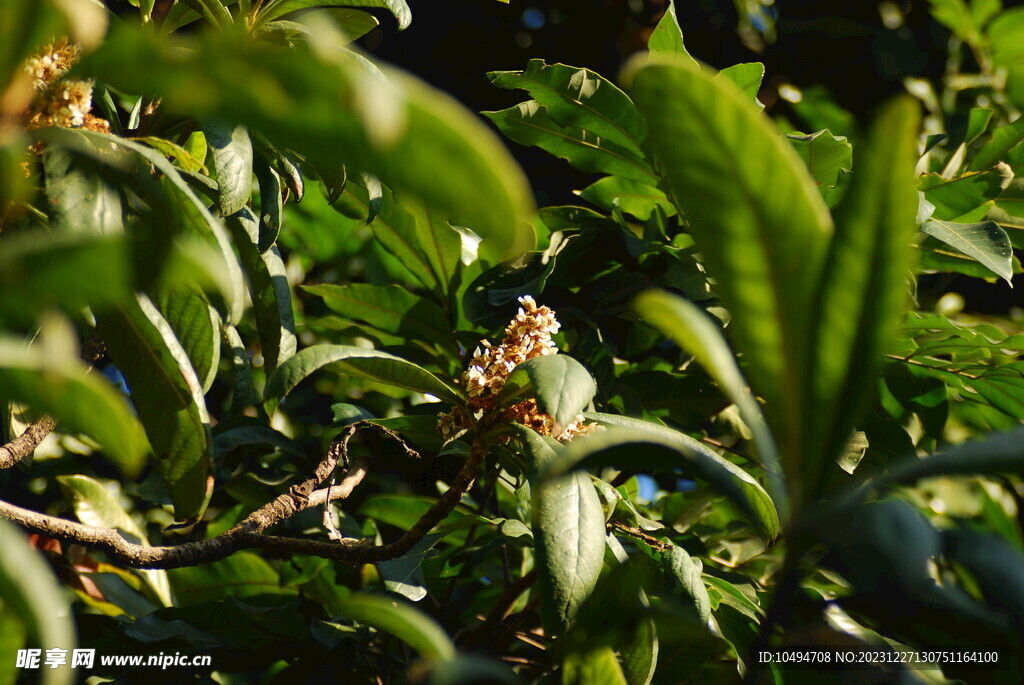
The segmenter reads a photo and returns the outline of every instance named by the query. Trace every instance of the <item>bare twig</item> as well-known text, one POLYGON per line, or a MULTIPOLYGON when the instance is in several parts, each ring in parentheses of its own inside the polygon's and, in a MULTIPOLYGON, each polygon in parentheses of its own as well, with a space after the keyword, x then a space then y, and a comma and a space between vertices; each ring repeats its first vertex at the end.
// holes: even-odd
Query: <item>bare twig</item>
MULTIPOLYGON (((388 545, 370 546, 365 540, 334 542, 266 535, 265 530, 303 510, 324 502, 328 496, 326 489, 316 490, 333 472, 341 461, 344 467, 348 464, 348 442, 358 430, 376 429, 405 444, 394 431, 366 422, 360 422, 348 427, 335 439, 323 460, 318 464, 312 477, 291 487, 287 492, 255 511, 235 527, 213 538, 173 546, 149 547, 130 543, 115 529, 94 527, 29 510, 0 501, 0 516, 16 523, 32 532, 105 552, 114 562, 133 568, 176 568, 215 562, 243 549, 257 549, 286 554, 306 554, 353 563, 371 563, 403 556, 452 511, 472 485, 487 451, 487 445, 475 440, 465 464, 448 489, 428 511, 398 540, 388 545)), ((350 470, 341 484, 330 489, 330 499, 337 499, 351 492, 366 474, 365 465, 359 464, 350 470)), ((406 446, 407 453, 417 454, 406 446)))
POLYGON ((5 445, 0 446, 0 470, 12 467, 33 451, 55 427, 57 423, 55 419, 47 415, 43 415, 37 419, 18 437, 5 445))

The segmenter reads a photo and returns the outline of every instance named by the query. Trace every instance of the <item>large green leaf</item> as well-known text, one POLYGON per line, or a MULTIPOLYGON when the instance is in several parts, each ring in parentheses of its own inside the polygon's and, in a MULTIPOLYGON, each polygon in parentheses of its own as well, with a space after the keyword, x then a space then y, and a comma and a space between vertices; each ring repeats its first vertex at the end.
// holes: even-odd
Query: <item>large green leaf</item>
POLYGON ((910 260, 909 242, 914 230, 918 201, 913 186, 913 171, 917 156, 915 146, 920 118, 918 105, 907 97, 891 101, 875 119, 858 160, 858 171, 837 215, 837 227, 813 307, 802 315, 811 322, 811 354, 804 367, 807 390, 800 429, 802 444, 791 449, 790 482, 797 489, 815 488, 851 435, 855 422, 861 417, 897 321, 906 309, 907 292, 904 284, 910 260))
POLYGON ((380 351, 344 345, 320 344, 304 349, 283 363, 268 379, 264 395, 269 403, 287 394, 301 381, 322 367, 330 365, 349 375, 416 392, 431 394, 443 400, 458 404, 463 401, 463 392, 423 368, 411 362, 380 351))
POLYGON ((185 40, 189 49, 171 49, 143 31, 126 25, 111 32, 107 43, 82 61, 82 70, 128 92, 158 92, 166 111, 217 118, 258 130, 278 148, 295 150, 311 160, 329 164, 341 161, 379 176, 391 188, 408 192, 460 225, 469 227, 485 238, 484 250, 495 256, 517 254, 530 246, 531 238, 526 220, 533 210, 527 181, 501 142, 477 119, 448 96, 404 74, 389 69, 385 78, 365 60, 346 50, 316 50, 304 41, 289 49, 253 41, 237 32, 202 34, 185 40))
POLYGON ((212 490, 212 443, 209 418, 199 381, 185 352, 168 323, 148 297, 140 294, 135 302, 97 315, 97 328, 106 344, 111 357, 127 381, 133 402, 157 456, 159 468, 169 487, 177 520, 192 520, 202 515, 212 490))
POLYGON ((267 4, 257 16, 257 25, 271 21, 292 12, 307 9, 325 7, 348 7, 381 8, 389 10, 398 22, 399 30, 405 29, 410 25, 412 18, 411 11, 405 0, 276 0, 267 4))
POLYGON ((724 338, 716 325, 700 310, 687 300, 663 291, 648 291, 638 296, 635 307, 642 318, 671 337, 681 348, 695 357, 737 407, 743 420, 751 430, 757 452, 769 475, 769 483, 771 495, 785 518, 788 507, 787 497, 776 445, 756 399, 748 387, 724 338))
POLYGON ((302 286, 305 291, 320 297, 331 310, 352 321, 363 323, 390 334, 441 345, 448 349, 455 350, 455 342, 448 319, 442 308, 430 300, 420 297, 397 285, 379 286, 364 284, 350 284, 345 286, 329 285, 302 286))
MULTIPOLYGON (((8 627, 12 618, 23 627, 31 646, 36 648, 72 650, 75 646, 75 629, 62 587, 58 583, 44 557, 29 546, 24 536, 15 526, 4 520, 0 520, 0 620, 8 627)), ((58 669, 42 668, 40 682, 44 685, 69 685, 75 681, 74 672, 66 666, 58 669)))
POLYGON ((790 144, 729 80, 718 78, 683 59, 651 54, 633 60, 623 74, 629 91, 648 123, 647 149, 654 156, 671 199, 684 216, 723 301, 733 315, 730 329, 748 364, 752 385, 767 401, 766 410, 785 454, 797 449, 803 419, 800 415, 801 382, 806 375, 811 318, 808 314, 821 272, 832 225, 827 209, 805 167, 790 144))
POLYGON ((1000 162, 1005 161, 1011 151, 1024 140, 1024 119, 1017 118, 1013 123, 996 128, 984 145, 977 153, 969 166, 970 171, 979 171, 991 168, 1000 162))
POLYGON ((603 564, 605 544, 605 518, 598 495, 586 472, 569 473, 550 478, 537 475, 547 465, 559 461, 561 446, 525 427, 518 427, 518 434, 527 456, 531 475, 532 523, 542 605, 541 609, 547 631, 556 635, 571 625, 580 606, 594 589, 603 564))
POLYGON ((447 661, 455 658, 455 646, 442 627, 425 614, 401 602, 377 595, 365 593, 356 593, 344 600, 342 607, 344 615, 359 622, 396 636, 415 650, 422 659, 430 661, 447 661))
POLYGON ((21 341, 0 336, 0 394, 5 400, 21 402, 36 411, 48 413, 59 420, 62 432, 81 432, 94 437, 129 476, 134 476, 141 470, 147 445, 142 429, 122 395, 100 373, 94 373, 78 359, 77 349, 70 340, 51 346, 45 338, 30 347, 21 341))
POLYGON ((124 182, 130 185, 152 205, 157 222, 170 221, 173 228, 186 228, 216 248, 223 259, 222 269, 227 276, 222 281, 231 288, 224 294, 226 301, 226 318, 231 322, 237 322, 243 311, 243 281, 241 269, 235 256, 227 232, 219 220, 214 217, 175 167, 157 150, 131 140, 107 134, 84 130, 51 127, 38 131, 37 138, 46 145, 59 144, 92 157, 112 170, 123 172, 124 182), (158 187, 151 181, 148 172, 149 164, 162 174, 158 187))
POLYGON ((244 126, 234 126, 218 120, 205 120, 202 125, 209 151, 212 177, 217 181, 218 207, 222 216, 228 216, 240 210, 248 204, 252 191, 253 163, 252 143, 244 126))
POLYGON ((625 147, 578 126, 561 126, 550 117, 546 108, 536 101, 530 100, 504 110, 483 112, 505 135, 519 144, 539 147, 549 153, 566 160, 575 168, 588 173, 601 173, 619 176, 651 185, 656 183, 657 178, 641 152, 632 144, 625 147))
POLYGON ((608 80, 590 70, 562 64, 546 65, 543 59, 531 59, 524 71, 489 72, 488 76, 494 85, 503 88, 526 90, 544 109, 548 117, 560 127, 572 129, 580 129, 642 157, 640 145, 645 135, 645 123, 628 96, 608 80))
POLYGON ((561 433, 587 406, 593 398, 597 388, 594 379, 583 365, 568 355, 557 354, 536 357, 517 365, 507 379, 497 399, 498 406, 507 406, 528 396, 536 397, 539 409, 553 418, 555 422, 554 434, 561 433))
POLYGON ((131 297, 133 281, 130 264, 130 248, 124 236, 83 233, 58 233, 22 232, 4 238, 0 258, 0 288, 4 294, 0 301, 0 318, 29 325, 47 308, 58 307, 70 313, 77 313, 86 306, 101 307, 123 301, 131 297))
POLYGON ((772 499, 758 482, 741 468, 730 462, 699 441, 667 427, 632 418, 602 413, 586 412, 586 418, 608 426, 608 430, 574 440, 550 467, 556 473, 574 469, 608 465, 631 470, 665 470, 680 469, 690 475, 706 481, 734 501, 767 538, 775 538, 780 532, 779 517, 772 499))
POLYGON ((261 345, 266 370, 269 375, 294 354, 297 348, 291 288, 280 252, 276 245, 261 253, 259 247, 259 222, 247 207, 226 218, 227 225, 232 232, 247 279, 261 345))
POLYGON ((163 288, 153 294, 152 299, 171 328, 188 357, 199 380, 204 394, 209 391, 216 377, 220 355, 220 346, 221 334, 219 317, 210 304, 202 290, 195 286, 185 286, 176 288, 163 288))
MULTIPOLYGON (((102 483, 85 475, 63 475, 56 478, 64 494, 71 502, 80 521, 87 525, 100 528, 115 528, 131 543, 146 546, 150 546, 146 534, 102 483)), ((157 569, 149 569, 139 571, 147 581, 162 604, 169 607, 172 603, 169 582, 166 571, 157 569)))
POLYGON ((1013 269, 1013 250, 1006 232, 995 221, 986 221, 978 223, 958 223, 933 219, 922 226, 921 231, 935 238, 976 260, 992 272, 1012 285, 1013 269))
POLYGON ((1024 452, 1019 448, 1024 437, 1024 428, 1013 432, 991 435, 982 439, 970 441, 934 455, 918 459, 910 459, 895 464, 891 470, 876 481, 868 483, 865 487, 872 489, 913 482, 925 478, 955 475, 987 475, 1024 473, 1024 452))

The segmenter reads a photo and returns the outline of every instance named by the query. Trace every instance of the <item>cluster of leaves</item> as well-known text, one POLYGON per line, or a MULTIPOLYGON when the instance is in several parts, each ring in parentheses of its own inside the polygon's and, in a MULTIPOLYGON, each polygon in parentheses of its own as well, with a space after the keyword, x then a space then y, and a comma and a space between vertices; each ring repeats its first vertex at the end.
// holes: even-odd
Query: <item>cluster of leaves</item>
MULTIPOLYGON (((1022 82, 1010 47, 1024 15, 991 2, 933 1, 935 16, 968 45, 984 78, 944 96, 926 118, 927 144, 919 154, 919 105, 906 97, 887 106, 866 131, 779 132, 757 100, 765 67, 747 63, 710 73, 687 53, 672 4, 648 42, 616 83, 586 68, 532 60, 523 71, 492 72, 495 87, 525 91, 531 99, 485 116, 514 143, 536 146, 599 178, 577 193, 589 206, 532 207, 522 173, 483 122, 413 78, 375 65, 347 45, 378 21, 355 6, 385 8, 404 26, 411 19, 405 2, 189 1, 154 19, 154 2, 138 2, 141 24, 118 20, 75 70, 95 80, 95 106, 112 131, 18 127, 19 110, 0 111, 0 169, 5 207, 0 264, 0 390, 6 443, 43 412, 59 419, 57 433, 4 477, 4 499, 160 546, 214 538, 305 477, 341 428, 362 420, 387 427, 427 457, 417 463, 395 444, 369 437, 353 449, 370 473, 350 498, 280 524, 295 536, 380 543, 414 527, 467 463, 484 462, 475 487, 412 551, 361 567, 297 553, 273 560, 245 550, 211 564, 160 571, 119 569, 96 552, 35 538, 72 592, 80 642, 105 654, 195 652, 213 654, 216 677, 282 682, 344 676, 362 681, 630 683, 733 680, 748 671, 751 649, 773 643, 1004 647, 1010 659, 1023 617, 1018 433, 950 446, 983 431, 1015 429, 1024 417, 1024 338, 1015 323, 923 308, 915 285, 937 271, 1008 281, 1020 270, 1014 199, 1024 126, 1013 120, 1022 82), (562 353, 529 360, 513 370, 495 406, 455 441, 442 442, 437 414, 468 403, 460 378, 474 347, 499 333, 526 294, 556 310, 562 353), (606 429, 563 444, 506 420, 501 410, 528 397, 562 427, 581 414, 606 429)), ((21 645, 69 646, 69 627, 51 617, 62 598, 46 573, 15 570, 40 561, 5 524, 2 535, 0 669, 21 645)), ((106 13, 66 14, 58 2, 5 6, 5 90, 18 92, 23 62, 55 34, 87 43, 106 13)), ((906 671, 912 682, 934 680, 938 671, 906 671)), ((126 667, 106 667, 99 676, 132 678, 126 667)))

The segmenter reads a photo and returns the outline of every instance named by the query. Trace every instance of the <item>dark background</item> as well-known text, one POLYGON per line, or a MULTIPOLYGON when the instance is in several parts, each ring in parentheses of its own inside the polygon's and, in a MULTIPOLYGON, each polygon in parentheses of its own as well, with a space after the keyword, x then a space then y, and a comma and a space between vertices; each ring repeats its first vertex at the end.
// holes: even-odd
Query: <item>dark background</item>
MULTIPOLYGON (((904 16, 898 28, 885 28, 877 0, 776 0, 773 6, 775 38, 757 45, 757 31, 742 31, 744 17, 738 15, 733 0, 676 0, 677 14, 689 52, 717 69, 751 60, 765 63, 765 83, 759 95, 769 116, 779 115, 800 123, 788 103, 778 97, 778 86, 789 83, 801 88, 821 83, 860 122, 866 121, 873 107, 901 91, 905 77, 923 77, 940 84, 950 32, 930 18, 927 0, 896 0, 888 2, 904 16)), ((381 59, 407 69, 478 111, 506 108, 528 98, 525 92, 502 90, 489 85, 487 70, 522 70, 531 57, 589 68, 615 81, 623 62, 632 54, 645 48, 647 37, 664 12, 668 0, 512 0, 508 5, 492 0, 409 0, 413 13, 412 25, 400 34, 392 17, 380 13, 381 26, 359 41, 362 48, 381 59)), ((1016 291, 1003 282, 994 283, 947 274, 920 277, 919 290, 923 306, 951 289, 965 295, 968 311, 1004 315, 1011 307, 1024 305, 1022 274, 1015 277, 1016 291)), ((539 206, 580 203, 570 191, 587 186, 595 177, 577 172, 545 151, 507 143, 530 179, 539 206)), ((1024 4, 1024 0, 1004 0, 1005 8, 1024 4)))
MULTIPOLYGON (((491 0, 409 0, 414 14, 411 27, 399 34, 391 17, 381 16, 382 26, 360 41, 364 49, 385 60, 408 69, 476 110, 501 109, 526 99, 525 94, 492 88, 485 75, 488 70, 521 70, 532 57, 586 67, 614 80, 625 58, 646 46, 647 36, 665 10, 666 0, 512 0, 508 5, 491 0)), ((746 45, 738 29, 741 22, 732 0, 683 0, 677 3, 677 13, 690 53, 717 68, 758 60, 766 65, 765 87, 760 95, 769 112, 789 115, 786 102, 778 100, 775 88, 786 81, 798 87, 823 83, 843 106, 862 120, 873 106, 901 89, 905 76, 939 77, 943 71, 948 32, 930 20, 926 0, 901 3, 905 25, 895 30, 884 28, 876 1, 823 2, 819 0, 777 0, 774 6, 776 38, 759 52, 746 45)), ((573 173, 565 163, 542 152, 513 145, 513 151, 530 174, 540 205, 567 201, 567 187, 584 187, 587 178, 573 173)))

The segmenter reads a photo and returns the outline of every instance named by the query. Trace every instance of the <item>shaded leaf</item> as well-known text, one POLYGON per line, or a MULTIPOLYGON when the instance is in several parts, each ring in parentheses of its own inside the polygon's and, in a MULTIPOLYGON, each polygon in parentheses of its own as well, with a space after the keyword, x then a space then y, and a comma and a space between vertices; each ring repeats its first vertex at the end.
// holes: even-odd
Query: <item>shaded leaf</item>
POLYGON ((375 350, 343 345, 320 344, 304 349, 283 363, 268 379, 265 391, 266 401, 271 401, 288 394, 298 383, 320 368, 330 365, 347 374, 416 392, 431 394, 443 400, 460 404, 463 400, 462 392, 416 364, 392 355, 375 350))
POLYGON ((430 661, 442 660, 446 661, 455 658, 455 645, 440 626, 425 614, 403 603, 379 596, 365 593, 357 593, 352 595, 343 602, 343 611, 345 616, 385 632, 391 633, 406 643, 416 651, 422 659, 430 661))
POLYGON ((584 417, 611 427, 607 430, 574 440, 552 467, 555 474, 573 469, 607 465, 632 470, 667 470, 680 469, 689 476, 703 479, 732 499, 759 529, 769 538, 777 537, 780 529, 775 504, 759 483, 745 471, 722 457, 704 444, 684 434, 666 427, 627 417, 591 412, 586 412, 584 417))
POLYGON ((787 134, 788 139, 806 165, 823 195, 828 188, 837 186, 841 172, 853 169, 853 149, 846 137, 832 135, 827 129, 809 135, 796 133, 787 134))
POLYGON ((21 402, 37 411, 49 413, 61 422, 62 432, 80 432, 92 436, 103 445, 104 450, 130 477, 141 471, 147 446, 144 433, 121 393, 102 374, 94 373, 80 361, 72 343, 65 354, 39 345, 26 346, 22 341, 0 336, 0 394, 5 400, 21 402))
POLYGON ((177 521, 197 519, 204 511, 212 489, 211 463, 212 455, 210 424, 200 384, 184 350, 166 321, 148 297, 139 294, 135 302, 97 315, 97 328, 107 346, 110 355, 128 383, 133 403, 157 457, 160 470, 169 487, 177 521))
MULTIPOLYGON (((99 482, 85 475, 63 475, 56 478, 64 494, 71 502, 80 521, 87 525, 100 528, 116 528, 128 542, 149 547, 149 542, 144 532, 125 510, 113 495, 99 482)), ((167 571, 155 569, 148 569, 139 571, 148 582, 163 605, 170 606, 172 602, 167 571)))
POLYGON ((232 233, 246 274, 266 369, 269 375, 296 352, 297 344, 291 296, 291 288, 280 252, 276 245, 261 253, 259 249, 259 224, 249 208, 243 208, 225 220, 232 233))
POLYGON ((399 30, 403 30, 410 25, 412 18, 411 11, 405 0, 277 0, 274 2, 268 3, 257 16, 257 23, 268 22, 295 11, 306 9, 325 7, 358 7, 387 9, 397 19, 399 30))
POLYGON ((171 328, 186 353, 199 380, 203 394, 209 391, 216 377, 220 355, 220 344, 221 334, 219 317, 199 287, 183 287, 185 288, 162 289, 153 295, 153 301, 171 328))

